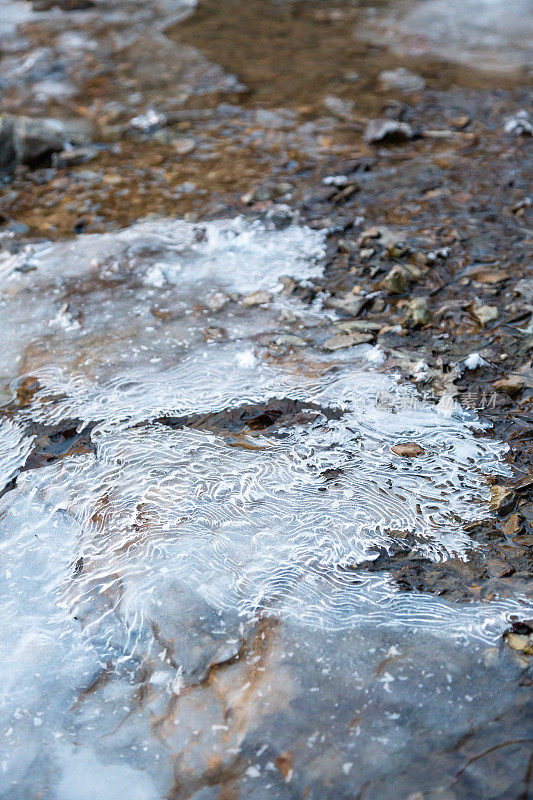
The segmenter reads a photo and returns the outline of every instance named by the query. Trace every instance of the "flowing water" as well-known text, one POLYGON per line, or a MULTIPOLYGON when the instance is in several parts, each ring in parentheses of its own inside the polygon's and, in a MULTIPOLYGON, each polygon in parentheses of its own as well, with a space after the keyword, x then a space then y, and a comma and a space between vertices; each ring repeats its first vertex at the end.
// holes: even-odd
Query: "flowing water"
POLYGON ((65 800, 260 798, 404 798, 503 797, 514 779, 497 756, 488 777, 474 756, 495 744, 520 751, 527 736, 515 719, 525 691, 517 682, 518 667, 497 648, 510 619, 533 612, 524 597, 453 603, 427 592, 403 592, 387 571, 371 568, 380 553, 408 543, 413 555, 437 561, 466 558, 477 547, 468 524, 491 517, 488 476, 508 475, 504 446, 485 436, 477 418, 449 398, 430 404, 386 366, 383 351, 366 343, 332 355, 306 343, 332 314, 320 290, 311 305, 285 290, 292 281, 306 288, 323 275, 328 230, 306 225, 284 205, 273 212, 200 221, 148 219, 121 230, 5 250, 0 263, 0 392, 4 402, 0 425, 0 521, 2 636, 0 795, 11 800, 34 798, 65 800), (393 445, 416 441, 424 451, 414 460, 395 454, 393 445))

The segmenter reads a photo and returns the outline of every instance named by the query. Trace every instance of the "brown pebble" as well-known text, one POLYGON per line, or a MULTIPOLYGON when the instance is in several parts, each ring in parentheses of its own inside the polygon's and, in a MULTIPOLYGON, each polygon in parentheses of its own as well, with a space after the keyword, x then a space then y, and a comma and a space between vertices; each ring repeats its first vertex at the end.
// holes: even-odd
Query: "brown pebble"
POLYGON ((416 457, 425 453, 426 451, 418 444, 414 442, 407 442, 392 446, 392 451, 396 454, 403 457, 412 458, 416 457))

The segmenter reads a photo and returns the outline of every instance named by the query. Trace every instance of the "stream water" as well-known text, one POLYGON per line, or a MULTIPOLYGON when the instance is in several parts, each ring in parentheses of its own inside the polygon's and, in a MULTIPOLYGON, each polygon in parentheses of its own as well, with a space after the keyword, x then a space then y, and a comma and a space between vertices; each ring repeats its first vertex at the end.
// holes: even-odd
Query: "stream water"
MULTIPOLYGON (((377 681, 387 694, 391 681, 405 680, 417 697, 424 692, 409 671, 429 670, 416 654, 420 647, 440 653, 438 671, 456 716, 459 703, 482 701, 479 683, 471 678, 473 652, 496 642, 512 612, 525 612, 522 600, 452 605, 422 593, 401 593, 386 573, 356 568, 408 535, 418 553, 436 560, 465 555, 473 545, 464 524, 488 515, 487 474, 505 474, 501 446, 472 432, 476 422, 451 401, 402 409, 402 400, 414 400, 413 390, 371 366, 380 360, 377 349, 366 344, 339 358, 316 353, 273 358, 264 343, 289 314, 303 336, 326 312, 283 297, 281 278, 305 279, 319 275, 325 235, 293 222, 278 229, 272 220, 249 222, 239 218, 208 223, 148 222, 114 234, 83 236, 67 243, 33 246, 5 259, 2 273, 3 323, 17 328, 17 336, 2 354, 3 386, 34 387, 22 408, 2 423, 2 482, 7 484, 24 466, 37 442, 65 437, 63 450, 49 446, 38 468, 25 470, 2 500, 3 664, 4 790, 9 797, 27 797, 44 785, 58 798, 119 796, 127 792, 142 799, 162 796, 178 738, 207 763, 214 753, 235 759, 252 731, 229 720, 212 698, 182 717, 180 694, 203 681, 212 664, 236 657, 259 624, 276 626, 275 662, 264 668, 273 698, 259 690, 252 746, 262 750, 290 671, 291 692, 300 695, 307 680, 325 693, 317 674, 350 673, 364 694, 360 648, 398 664, 377 681), (414 461, 393 454, 392 445, 415 440, 425 454, 414 461), (256 291, 271 291, 273 300, 258 308, 238 301, 256 291), (294 652, 314 641, 323 653, 293 665, 294 652), (469 660, 468 674, 457 672, 457 657, 469 660), (379 403, 380 392, 394 398, 392 409, 379 403)), ((298 722, 311 738, 317 722, 313 705, 298 722)), ((360 740, 334 742, 347 764, 360 740)), ((253 669, 254 657, 242 657, 243 669, 253 669)), ((257 781, 262 771, 254 766, 248 780, 257 781)))
POLYGON ((280 205, 251 219, 240 216, 212 220, 150 219, 117 231, 6 249, 0 259, 0 395, 4 404, 0 421, 0 595, 2 599, 0 718, 0 795, 10 800, 136 800, 242 798, 429 798, 504 797, 514 777, 497 753, 488 773, 476 755, 503 742, 520 759, 528 728, 517 717, 525 689, 518 682, 519 667, 501 652, 501 635, 514 615, 522 618, 533 610, 524 597, 453 604, 426 592, 404 592, 386 571, 371 568, 379 553, 408 542, 413 555, 437 561, 464 559, 478 547, 467 526, 490 517, 488 476, 508 475, 504 446, 485 436, 477 417, 447 397, 431 404, 386 367, 381 349, 367 343, 332 354, 304 343, 332 314, 320 290, 311 305, 286 291, 289 278, 304 287, 322 276, 328 231, 307 226, 290 209, 280 205), (416 459, 397 456, 392 447, 414 441, 424 450, 416 459))

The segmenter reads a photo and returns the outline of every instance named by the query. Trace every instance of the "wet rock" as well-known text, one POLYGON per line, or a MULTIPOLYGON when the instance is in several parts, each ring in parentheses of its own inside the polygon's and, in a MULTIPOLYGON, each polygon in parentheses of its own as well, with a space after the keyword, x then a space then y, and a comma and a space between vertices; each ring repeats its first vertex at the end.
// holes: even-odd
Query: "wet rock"
POLYGON ((507 563, 504 559, 490 558, 487 561, 487 570, 489 575, 496 578, 501 578, 508 577, 514 574, 515 571, 513 567, 507 563))
POLYGON ((499 485, 495 485, 491 486, 491 509, 496 511, 503 516, 511 511, 515 502, 515 492, 509 487, 499 485))
POLYGON ((66 149, 53 155, 52 160, 53 165, 59 169, 65 169, 82 164, 87 163, 97 157, 98 152, 95 148, 85 147, 77 147, 75 148, 66 149))
POLYGON ((197 142, 194 138, 188 137, 184 137, 174 140, 173 145, 175 150, 178 155, 183 156, 188 155, 194 151, 197 146, 197 142))
POLYGON ((410 281, 409 273, 403 267, 395 266, 390 271, 381 283, 382 287, 393 294, 400 294, 405 291, 410 281))
POLYGON ((255 187, 241 196, 241 202, 246 205, 250 205, 261 202, 267 202, 280 197, 289 193, 292 191, 292 185, 286 182, 281 182, 270 187, 255 187))
POLYGON ((515 136, 533 136, 533 125, 530 119, 529 113, 525 109, 521 109, 514 115, 510 117, 505 121, 504 128, 505 133, 515 136))
POLYGON ((372 226, 362 231, 358 238, 358 244, 362 247, 372 245, 376 240, 382 246, 386 248, 397 246, 401 246, 401 240, 403 233, 386 226, 372 226))
POLYGON ((470 273, 472 277, 476 282, 490 285, 497 284, 509 279, 509 274, 503 270, 498 269, 494 270, 483 268, 481 268, 470 273))
POLYGON ((14 142, 14 118, 5 114, 0 117, 0 168, 6 168, 16 163, 16 154, 14 142))
POLYGON ((526 620, 516 621, 504 632, 503 637, 508 646, 521 655, 529 656, 533 656, 533 620, 528 619, 526 620))
POLYGON ((323 105, 331 114, 340 118, 344 118, 348 117, 353 113, 353 101, 345 101, 338 97, 333 95, 329 95, 324 98, 323 105))
POLYGON ((426 452, 418 443, 412 442, 405 442, 392 446, 391 449, 396 455, 407 458, 414 458, 420 456, 426 452))
POLYGON ((297 347, 301 347, 305 346, 306 342, 298 336, 290 334, 281 334, 276 340, 276 345, 281 346, 297 347))
POLYGON ((255 292, 242 298, 241 303, 244 306, 254 306, 269 303, 272 299, 272 295, 268 292, 264 290, 259 290, 255 292))
POLYGON ((473 315, 482 327, 484 327, 491 322, 495 321, 498 317, 498 309, 494 306, 484 305, 479 306, 474 306, 472 310, 473 315))
POLYGON ((403 67, 392 70, 384 70, 378 75, 378 80, 382 88, 386 90, 390 90, 399 91, 403 93, 412 93, 422 91, 425 87, 425 80, 419 75, 403 67))
POLYGON ((511 514, 508 518, 501 523, 504 529, 506 534, 511 537, 518 535, 524 530, 524 521, 523 516, 518 512, 514 512, 516 513, 511 514))
POLYGON ((220 311, 231 299, 225 293, 221 292, 214 292, 208 296, 205 302, 207 307, 214 312, 220 311))
POLYGON ((531 474, 525 476, 519 480, 517 484, 515 484, 515 490, 520 493, 526 493, 533 489, 533 473, 529 473, 531 474))
POLYGON ((409 124, 389 119, 374 119, 369 122, 365 131, 364 138, 367 143, 372 144, 400 144, 415 138, 415 133, 409 124))
POLYGON ((513 375, 499 380, 493 383, 494 388, 498 391, 504 392, 513 397, 517 396, 523 389, 525 382, 523 377, 519 375, 513 375))
POLYGON ((360 344, 369 343, 375 339, 374 335, 365 333, 354 332, 350 333, 339 333, 324 342, 323 349, 327 351, 336 351, 336 350, 360 344))
POLYGON ((369 333, 370 332, 374 332, 376 333, 381 330, 382 326, 380 323, 375 323, 368 320, 345 320, 335 323, 335 327, 345 332, 351 333, 356 331, 369 333))
POLYGON ((4 115, 0 116, 0 167, 7 168, 13 167, 17 164, 24 164, 30 166, 35 166, 53 154, 63 150, 68 138, 66 130, 60 121, 53 119, 39 119, 21 116, 4 115))
POLYGON ((326 304, 329 307, 336 308, 353 317, 357 317, 368 303, 372 296, 366 295, 356 295, 351 292, 340 298, 335 297, 327 299, 326 304))
POLYGON ((415 298, 408 303, 406 307, 406 311, 402 323, 403 327, 414 329, 421 327, 429 323, 431 319, 431 313, 428 307, 426 298, 415 298))

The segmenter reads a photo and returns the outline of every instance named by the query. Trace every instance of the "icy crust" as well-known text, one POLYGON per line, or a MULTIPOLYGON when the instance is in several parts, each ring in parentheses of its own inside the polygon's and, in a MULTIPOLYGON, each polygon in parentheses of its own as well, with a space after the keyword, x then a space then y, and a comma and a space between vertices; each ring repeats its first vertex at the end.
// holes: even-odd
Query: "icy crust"
POLYGON ((286 275, 299 279, 320 275, 325 233, 292 223, 280 229, 271 221, 249 222, 239 218, 198 224, 163 220, 143 222, 116 233, 80 236, 69 242, 32 246, 17 255, 5 255, 0 264, 0 330, 4 344, 0 357, 0 396, 8 397, 7 385, 19 375, 49 364, 61 365, 67 371, 106 377, 121 375, 132 368, 150 371, 155 363, 167 367, 192 348, 205 343, 205 327, 211 324, 224 329, 227 338, 246 338, 277 325, 281 306, 288 301, 279 297, 271 308, 248 310, 227 304, 227 296, 281 288, 279 278, 286 275))
POLYGON ((324 254, 324 233, 302 225, 284 224, 281 228, 268 221, 250 221, 237 217, 201 223, 190 223, 183 220, 151 220, 135 224, 118 232, 80 236, 69 242, 29 246, 22 253, 4 257, 0 273, 1 280, 15 279, 24 284, 47 286, 103 268, 110 270, 117 263, 138 276, 148 285, 161 283, 178 284, 182 287, 216 284, 229 291, 245 293, 263 289, 275 289, 280 277, 286 275, 296 278, 311 278, 321 274, 321 266, 311 263, 324 254), (23 279, 28 272, 32 273, 30 279, 23 279))
POLYGON ((9 481, 18 474, 18 472, 24 464, 31 449, 34 437, 26 436, 24 428, 8 419, 0 420, 0 492, 9 481))
POLYGON ((246 617, 262 611, 296 618, 308 625, 334 630, 363 623, 424 627, 455 636, 472 635, 489 639, 500 632, 508 613, 517 607, 511 602, 455 607, 420 594, 400 594, 386 576, 354 569, 410 533, 420 554, 437 560, 466 555, 474 546, 463 524, 487 516, 489 494, 485 475, 506 471, 500 459, 502 446, 475 436, 459 414, 445 416, 439 408, 427 406, 403 415, 376 403, 377 392, 409 393, 387 376, 358 371, 351 365, 307 361, 305 366, 274 367, 238 347, 212 345, 172 371, 98 385, 78 375, 62 382, 59 372, 40 373, 41 391, 35 395, 27 417, 49 425, 80 418, 80 426, 97 423, 92 432, 97 454, 69 459, 26 480, 51 514, 68 513, 81 531, 69 563, 84 563, 79 575, 56 587, 64 604, 84 623, 91 638, 115 638, 130 656, 158 616, 154 601, 160 588, 187 585, 215 608, 233 610, 246 617), (198 415, 266 404, 274 399, 300 400, 303 409, 299 421, 279 424, 275 434, 255 433, 229 443, 225 434, 187 428, 198 415), (390 448, 401 440, 420 442, 426 453, 413 461, 396 456, 390 448), (181 429, 171 428, 164 420, 180 419, 181 429), (110 601, 102 607, 102 587, 110 601))

